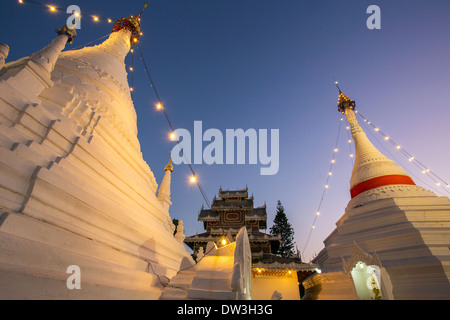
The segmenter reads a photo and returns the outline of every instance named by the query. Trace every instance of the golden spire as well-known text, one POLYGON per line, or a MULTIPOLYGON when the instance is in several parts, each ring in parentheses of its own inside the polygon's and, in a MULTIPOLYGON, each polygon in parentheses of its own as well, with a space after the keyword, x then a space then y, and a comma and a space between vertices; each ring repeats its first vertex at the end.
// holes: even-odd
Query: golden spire
POLYGON ((349 108, 350 108, 353 110, 355 110, 355 101, 351 100, 349 97, 342 93, 337 81, 336 80, 335 84, 339 91, 338 108, 339 112, 343 113, 344 114, 346 109, 349 108))
POLYGON ((148 6, 148 2, 146 2, 143 9, 142 10, 137 16, 133 16, 122 18, 116 21, 113 27, 113 32, 117 32, 123 29, 125 29, 131 31, 131 40, 130 38, 131 45, 137 44, 141 35, 142 35, 140 22, 141 18, 140 18, 142 14, 148 6))
POLYGON ((164 170, 166 171, 170 170, 172 173, 174 170, 172 163, 172 159, 170 155, 170 159, 168 164, 167 165, 164 170))

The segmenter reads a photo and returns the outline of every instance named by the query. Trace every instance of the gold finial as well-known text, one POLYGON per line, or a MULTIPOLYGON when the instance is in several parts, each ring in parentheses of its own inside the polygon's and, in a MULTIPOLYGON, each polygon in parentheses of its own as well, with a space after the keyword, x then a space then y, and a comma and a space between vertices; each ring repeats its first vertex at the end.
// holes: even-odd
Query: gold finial
POLYGON ((167 165, 164 170, 166 171, 170 170, 172 173, 174 170, 172 163, 172 158, 170 154, 170 159, 168 164, 167 165))
POLYGON ((114 26, 113 27, 113 32, 117 32, 123 29, 125 29, 131 31, 131 37, 130 41, 132 46, 138 43, 139 39, 142 34, 141 32, 140 17, 145 10, 148 6, 148 2, 146 2, 143 9, 142 10, 137 16, 133 16, 122 18, 115 22, 114 26))
POLYGON ((139 18, 146 9, 148 6, 148 2, 146 2, 143 9, 142 10, 137 16, 139 18))
POLYGON ((350 109, 355 110, 355 105, 356 107, 355 101, 351 100, 349 97, 342 93, 337 81, 336 80, 335 84, 339 91, 338 108, 339 112, 344 113, 347 108, 352 108, 350 109))

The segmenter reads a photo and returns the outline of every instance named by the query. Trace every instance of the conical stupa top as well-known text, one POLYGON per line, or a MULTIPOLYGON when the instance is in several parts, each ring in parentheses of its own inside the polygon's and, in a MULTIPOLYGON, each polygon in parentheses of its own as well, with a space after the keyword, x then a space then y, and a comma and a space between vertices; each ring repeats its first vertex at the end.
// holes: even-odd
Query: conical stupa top
POLYGON ((355 102, 342 93, 339 88, 339 93, 338 110, 346 115, 347 120, 351 127, 351 132, 355 145, 355 161, 350 182, 350 189, 351 197, 353 198, 366 191, 376 188, 389 185, 415 185, 414 181, 405 172, 401 167, 381 153, 370 141, 363 130, 359 125, 354 111, 355 107, 355 102))

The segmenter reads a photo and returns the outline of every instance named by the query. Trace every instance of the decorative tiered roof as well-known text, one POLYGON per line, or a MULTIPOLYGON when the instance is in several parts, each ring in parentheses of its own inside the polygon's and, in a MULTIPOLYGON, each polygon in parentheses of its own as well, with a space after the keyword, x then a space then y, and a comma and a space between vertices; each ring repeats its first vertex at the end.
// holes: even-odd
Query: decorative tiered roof
POLYGON ((246 226, 253 253, 257 251, 261 256, 263 251, 270 254, 272 248, 277 249, 282 238, 261 232, 260 229, 267 229, 267 216, 266 205, 261 206, 254 208, 254 200, 253 196, 249 197, 247 186, 245 189, 231 190, 219 190, 218 196, 214 198, 211 209, 206 209, 202 208, 198 216, 198 221, 203 221, 206 232, 185 238, 185 243, 195 251, 199 246, 203 246, 210 241, 216 242, 223 236, 227 236, 231 242, 242 226, 246 226))

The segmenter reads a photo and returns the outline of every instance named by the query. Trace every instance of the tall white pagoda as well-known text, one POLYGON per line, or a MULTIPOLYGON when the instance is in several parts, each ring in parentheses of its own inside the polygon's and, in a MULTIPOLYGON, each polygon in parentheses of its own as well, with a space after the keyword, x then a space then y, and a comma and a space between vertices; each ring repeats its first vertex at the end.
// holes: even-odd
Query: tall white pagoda
POLYGON ((355 115, 355 103, 339 90, 338 110, 345 115, 351 127, 351 132, 355 145, 355 161, 350 182, 350 191, 351 197, 344 214, 336 224, 336 228, 324 241, 325 247, 313 261, 320 265, 322 273, 312 276, 303 282, 306 289, 305 299, 450 299, 450 200, 446 197, 441 197, 415 184, 402 168, 382 154, 369 140, 363 130, 359 125, 355 115))
POLYGON ((170 217, 170 178, 173 168, 170 162, 158 194, 158 185, 150 168, 143 158, 137 136, 136 114, 131 97, 124 60, 132 45, 138 42, 140 31, 140 15, 121 19, 115 23, 113 32, 106 41, 97 46, 62 52, 68 42, 73 40, 75 32, 65 26, 58 31, 58 35, 49 45, 28 57, 4 64, 10 47, 0 44, 0 289, 0 299, 159 299, 165 283, 181 269, 193 265, 193 261, 182 242, 173 237, 175 228, 170 217), (73 287, 79 277, 79 288, 73 287))

